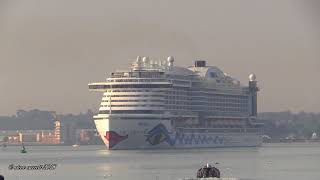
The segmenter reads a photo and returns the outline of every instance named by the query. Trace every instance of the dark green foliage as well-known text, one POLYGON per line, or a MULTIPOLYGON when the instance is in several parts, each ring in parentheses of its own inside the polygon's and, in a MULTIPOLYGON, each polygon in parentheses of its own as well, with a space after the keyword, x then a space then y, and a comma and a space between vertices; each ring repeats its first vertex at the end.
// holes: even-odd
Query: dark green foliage
POLYGON ((319 135, 320 133, 320 113, 316 114, 317 113, 307 113, 303 112, 297 113, 293 113, 289 111, 284 112, 273 112, 259 113, 259 117, 265 125, 264 126, 264 134, 268 135, 273 138, 284 138, 292 135, 296 137, 294 138, 309 139, 314 131, 319 135))
POLYGON ((56 113, 52 111, 43 111, 35 109, 30 111, 18 110, 16 115, 11 117, 7 116, 0 116, 0 130, 37 130, 54 129, 54 122, 58 116, 58 119, 61 120, 62 124, 69 123, 75 124, 79 128, 87 129, 91 129, 95 128, 93 121, 93 112, 89 110, 85 113, 81 113, 76 115, 70 114, 64 115, 56 115, 56 113))

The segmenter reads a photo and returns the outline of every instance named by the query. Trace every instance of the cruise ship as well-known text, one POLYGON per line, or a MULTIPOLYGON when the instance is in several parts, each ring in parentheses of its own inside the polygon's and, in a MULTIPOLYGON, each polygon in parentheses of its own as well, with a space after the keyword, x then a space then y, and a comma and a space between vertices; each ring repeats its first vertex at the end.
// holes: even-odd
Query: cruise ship
POLYGON ((165 60, 158 61, 138 56, 132 64, 130 69, 124 71, 116 70, 103 82, 89 83, 89 91, 104 92, 98 114, 93 117, 97 130, 108 149, 132 149, 187 148, 236 147, 258 146, 262 144, 262 124, 257 122, 257 96, 258 88, 255 74, 249 74, 248 85, 244 86, 237 80, 216 67, 206 65, 206 61, 202 60, 195 61, 193 66, 185 68, 174 65, 174 59, 171 55, 165 60))

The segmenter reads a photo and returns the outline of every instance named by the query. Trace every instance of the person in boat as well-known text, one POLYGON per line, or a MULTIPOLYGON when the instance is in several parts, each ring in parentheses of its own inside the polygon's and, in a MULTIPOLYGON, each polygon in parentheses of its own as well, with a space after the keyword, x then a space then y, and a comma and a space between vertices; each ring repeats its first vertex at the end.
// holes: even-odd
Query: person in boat
POLYGON ((215 167, 213 167, 209 164, 208 164, 202 168, 199 169, 197 173, 197 178, 206 178, 213 177, 220 178, 220 171, 215 167))

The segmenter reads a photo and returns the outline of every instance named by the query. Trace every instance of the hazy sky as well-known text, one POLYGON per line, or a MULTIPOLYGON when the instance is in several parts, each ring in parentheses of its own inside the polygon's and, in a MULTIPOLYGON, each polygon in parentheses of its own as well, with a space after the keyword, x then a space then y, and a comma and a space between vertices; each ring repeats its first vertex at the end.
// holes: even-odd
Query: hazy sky
POLYGON ((31 109, 36 108, 63 113, 67 112, 76 113, 90 109, 97 110, 100 103, 101 94, 88 91, 87 83, 97 81, 103 81, 112 70, 126 68, 137 55, 148 56, 159 59, 172 55, 175 57, 175 64, 186 66, 192 65, 194 59, 206 59, 210 65, 218 66, 227 73, 239 79, 243 84, 247 83, 248 74, 255 71, 261 90, 259 97, 259 111, 282 111, 287 110, 296 111, 320 112, 320 12, 320 1, 270 0, 264 1, 260 0, 222 1, 209 0, 177 1, 172 0, 98 1, 84 1, 76 0, 58 1, 32 0, 28 1, 0 0, 0 114, 5 115, 14 114, 17 109, 31 109))

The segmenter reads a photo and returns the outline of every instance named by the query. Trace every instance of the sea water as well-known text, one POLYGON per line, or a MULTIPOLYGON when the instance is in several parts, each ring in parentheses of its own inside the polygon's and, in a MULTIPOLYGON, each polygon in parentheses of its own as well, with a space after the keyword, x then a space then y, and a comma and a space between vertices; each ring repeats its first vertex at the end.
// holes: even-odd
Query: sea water
POLYGON ((195 177, 198 169, 207 163, 220 163, 216 165, 220 170, 223 177, 233 177, 241 179, 256 180, 282 180, 286 179, 295 180, 320 180, 320 143, 289 143, 285 144, 266 144, 261 147, 255 148, 235 148, 189 149, 174 150, 170 149, 164 150, 116 150, 112 151, 106 150, 104 146, 82 146, 78 147, 64 146, 26 146, 28 152, 24 154, 20 153, 21 146, 9 146, 5 148, 0 148, 0 173, 4 176, 6 180, 34 180, 41 179, 56 180, 60 179, 73 180, 100 180, 104 179, 117 180, 175 180, 195 177))

